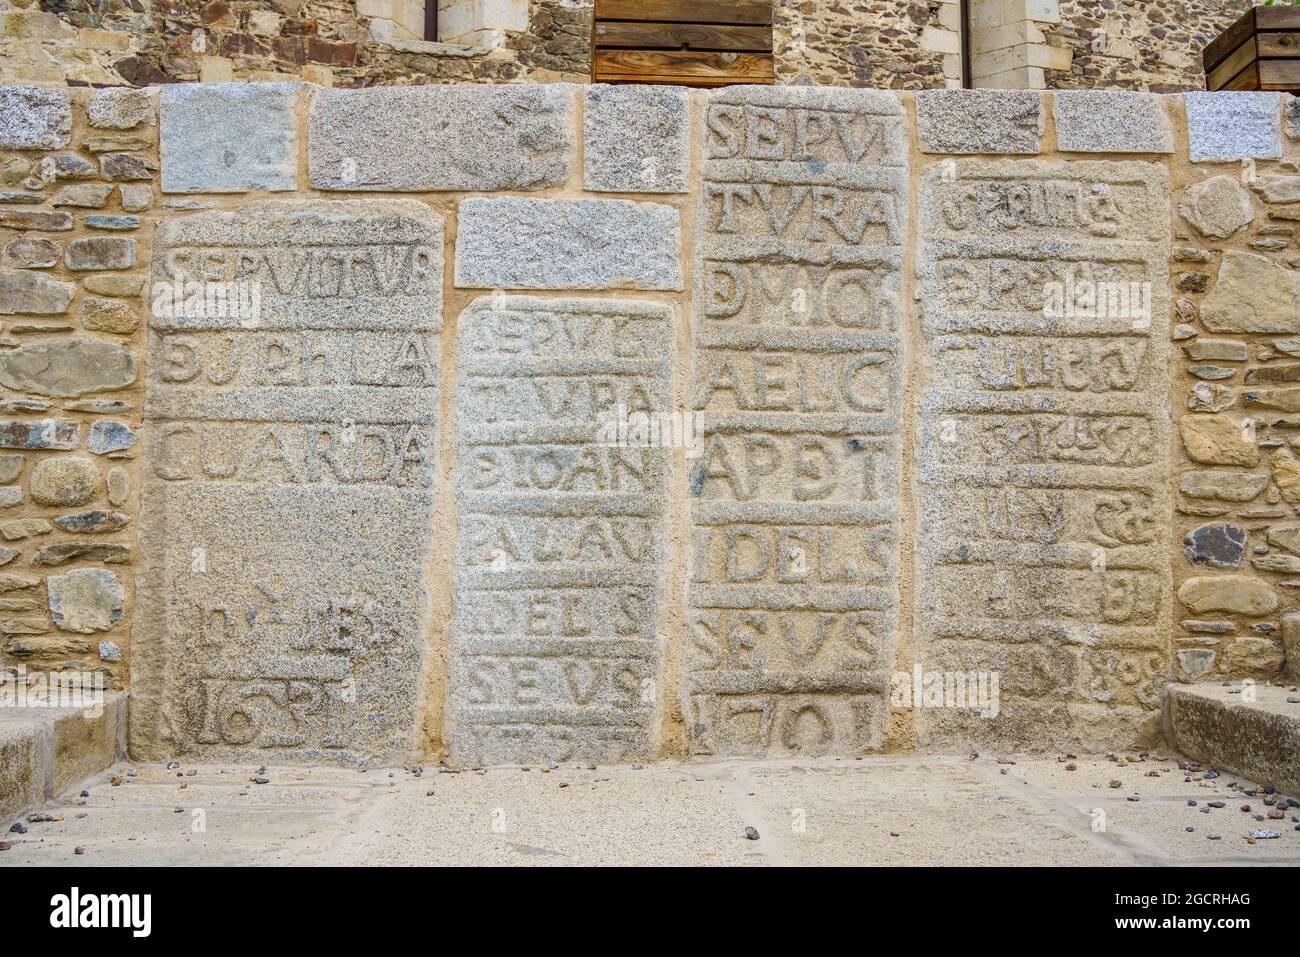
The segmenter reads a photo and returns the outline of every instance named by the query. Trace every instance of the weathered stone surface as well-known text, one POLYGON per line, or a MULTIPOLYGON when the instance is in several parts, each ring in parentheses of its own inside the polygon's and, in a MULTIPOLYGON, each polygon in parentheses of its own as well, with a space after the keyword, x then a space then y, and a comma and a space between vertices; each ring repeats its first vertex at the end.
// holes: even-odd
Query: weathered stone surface
POLYGON ((0 767, 5 770, 0 776, 0 819, 8 821, 15 815, 27 809, 43 805, 47 798, 47 787, 50 773, 49 764, 50 751, 47 739, 36 719, 22 720, 8 714, 0 723, 0 767))
POLYGON ((62 248, 56 243, 47 239, 25 237, 5 243, 3 257, 0 266, 27 268, 44 268, 56 265, 62 255, 62 248))
POLYGON ((103 179, 112 182, 148 181, 153 179, 159 168, 157 164, 147 158, 123 153, 111 153, 100 156, 100 174, 103 179))
POLYGON ((1169 187, 1165 170, 1145 162, 1064 162, 958 160, 929 166, 918 191, 922 382, 916 424, 919 488, 917 658, 927 672, 1000 675, 1000 706, 995 717, 955 708, 927 708, 916 715, 919 740, 928 747, 1057 747, 1124 738, 1134 746, 1159 737, 1159 693, 1166 680, 1171 613, 1164 595, 1170 567, 1167 372, 1171 307, 1169 187), (1072 283, 1082 275, 1092 282, 1151 283, 1151 316, 1051 310, 1048 283, 1072 283), (1092 213, 1045 214, 1057 196, 1105 196, 1092 213))
POLYGON ((683 282, 679 253, 681 241, 679 214, 675 208, 666 205, 615 200, 538 200, 518 198, 475 199, 460 202, 454 278, 458 287, 493 289, 611 289, 680 290, 683 282))
POLYGON ((1194 614, 1217 612, 1243 615, 1249 617, 1262 617, 1275 611, 1280 603, 1274 588, 1265 581, 1245 575, 1224 575, 1213 577, 1197 577, 1188 579, 1181 584, 1177 592, 1179 601, 1194 614))
POLYGON ((1202 304, 1201 312, 1203 324, 1212 332, 1278 333, 1294 333, 1300 331, 1300 272, 1287 269, 1267 257, 1254 253, 1225 250, 1214 289, 1202 304))
POLYGON ((96 209, 105 207, 109 196, 114 188, 112 184, 100 183, 82 183, 64 187, 56 192, 51 202, 53 206, 65 206, 96 209))
POLYGON ((1233 92, 1196 92, 1185 94, 1190 156, 1192 162, 1231 161, 1254 158, 1263 159, 1281 157, 1280 97, 1274 93, 1233 92))
POLYGON ((614 192, 670 193, 685 192, 689 187, 689 102, 686 88, 673 86, 595 84, 584 88, 584 182, 586 190, 614 192))
POLYGON ((0 269, 0 315, 12 315, 22 313, 48 315, 60 314, 66 311, 76 291, 75 284, 51 278, 45 274, 23 270, 0 269))
POLYGON ((16 481, 22 472, 25 456, 18 454, 0 454, 0 483, 10 483, 16 481))
POLYGON ((1179 213, 1203 235, 1215 238, 1227 238, 1254 222, 1253 202, 1249 192, 1243 188, 1237 180, 1221 174, 1187 189, 1179 205, 1179 213))
POLYGON ((451 684, 452 760, 465 764, 575 760, 618 761, 653 754, 656 701, 644 691, 657 685, 664 588, 665 490, 672 449, 621 439, 617 426, 634 412, 657 413, 670 409, 672 313, 667 306, 630 300, 542 300, 526 297, 484 297, 473 302, 458 323, 459 504, 461 529, 456 557, 451 684), (557 387, 569 397, 560 407, 548 398, 557 387))
POLYGON ((13 449, 39 449, 68 450, 76 448, 80 440, 80 425, 74 421, 59 419, 39 419, 35 420, 0 420, 0 448, 13 449))
POLYGON ((62 516, 55 520, 55 525, 63 531, 82 534, 100 534, 118 531, 130 524, 131 517, 123 513, 100 509, 86 511, 62 516))
POLYGON ((135 239, 116 237, 88 237, 74 240, 69 243, 65 252, 65 263, 69 269, 80 271, 95 270, 130 269, 136 265, 136 243, 135 239))
POLYGON ((576 154, 575 88, 564 83, 535 86, 426 85, 349 90, 322 89, 315 92, 310 111, 309 160, 311 185, 321 190, 453 190, 462 191, 533 190, 561 184, 570 176, 576 154))
POLYGON ((141 223, 140 218, 136 216, 109 214, 88 214, 83 217, 83 222, 88 228, 105 230, 124 231, 137 229, 141 223))
POLYGON ((11 508, 22 504, 24 500, 23 492, 21 488, 16 486, 0 486, 0 508, 11 508))
POLYGON ((74 221, 70 213, 62 212, 31 212, 0 209, 0 226, 20 230, 51 231, 67 231, 73 229, 74 221))
POLYGON ((110 504, 116 507, 120 507, 125 504, 130 495, 131 482, 128 474, 122 467, 114 467, 109 470, 107 478, 108 499, 110 504))
POLYGON ((1271 478, 1284 501, 1293 502, 1300 502, 1300 461, 1288 452, 1280 449, 1273 457, 1271 463, 1272 467, 1271 478))
POLYGON ((54 526, 47 520, 42 518, 26 518, 13 520, 0 524, 0 534, 6 541, 16 541, 31 537, 48 534, 52 531, 54 526))
POLYGON ((1184 553, 1188 561, 1195 565, 1209 565, 1222 568, 1234 568, 1240 565, 1248 540, 1248 534, 1245 529, 1231 524, 1224 523, 1203 525, 1187 532, 1184 537, 1184 553))
POLYGON ((1032 91, 1010 90, 924 90, 917 93, 917 132, 923 152, 965 154, 973 153, 1036 154, 1040 152, 1040 140, 1046 126, 1041 94, 1032 91))
POLYGON ((692 553, 687 591, 686 726, 692 754, 771 755, 859 754, 885 745, 898 610, 896 583, 899 500, 903 246, 908 232, 906 120, 897 97, 877 90, 723 89, 707 97, 695 264, 695 317, 688 408, 697 418, 695 449, 688 453, 692 553))
POLYGON ((124 451, 134 446, 136 439, 135 431, 126 423, 110 420, 99 420, 92 425, 87 442, 87 449, 93 453, 103 455, 124 451))
POLYGON ((72 127, 71 104, 68 90, 27 86, 0 86, 0 149, 57 149, 68 145, 72 127))
POLYGON ((166 193, 226 193, 258 189, 274 191, 291 190, 297 188, 299 151, 296 112, 301 85, 294 83, 223 83, 189 84, 165 84, 161 89, 160 147, 162 162, 162 190, 166 193))
POLYGON ((1162 97, 1155 94, 1112 90, 1061 90, 1053 93, 1054 108, 1059 150, 1078 152, 1137 153, 1172 153, 1174 149, 1172 130, 1162 97))
POLYGON ((149 209, 152 205, 154 199, 152 186, 146 183, 123 183, 118 186, 123 209, 129 213, 138 212, 149 209))
POLYGON ((138 297, 143 290, 145 276, 113 274, 86 276, 82 283, 85 291, 96 295, 130 297, 138 297))
POLYGON ((78 569, 63 575, 52 575, 47 578, 50 613, 55 626, 61 630, 83 634, 111 629, 124 615, 125 588, 113 573, 98 569, 78 569))
POLYGON ((1187 649, 1178 651, 1177 658, 1180 666, 1190 679, 1195 680, 1210 671, 1214 666, 1217 656, 1213 651, 1202 649, 1187 649))
POLYGON ((1272 204, 1291 203, 1300 202, 1300 176, 1268 173, 1259 176, 1253 186, 1265 201, 1272 204))
POLYGON ((1268 486, 1268 476, 1228 471, 1189 471, 1178 474, 1179 490, 1187 497, 1241 503, 1252 501, 1268 486))
POLYGON ((239 315, 184 317, 153 309, 149 319, 150 376, 145 389, 145 448, 140 509, 141 572, 133 616, 131 753, 149 761, 185 754, 210 760, 400 764, 413 754, 430 597, 423 584, 433 520, 442 263, 442 221, 428 206, 411 200, 251 202, 235 210, 205 212, 162 223, 154 240, 153 280, 169 283, 202 262, 206 279, 262 283, 256 327, 245 327, 239 315), (216 384, 231 355, 264 355, 273 341, 286 351, 280 374, 264 376, 259 362, 242 363, 216 384), (336 273, 300 268, 326 253, 350 262, 350 283, 340 283, 336 273))
POLYGON ((1199 361, 1209 360, 1213 361, 1246 362, 1249 357, 1248 347, 1245 343, 1234 340, 1222 340, 1201 337, 1182 347, 1182 351, 1188 358, 1199 361))
POLYGON ((88 297, 82 300, 80 320, 83 327, 89 330, 107 332, 122 335, 131 334, 139 325, 139 315, 130 305, 114 300, 88 297))
POLYGON ((138 370, 136 358, 128 347, 102 340, 86 338, 71 338, 39 341, 10 350, 0 351, 0 384, 10 389, 42 395, 65 398, 124 388, 135 382, 138 370))
POLYGON ((1201 464, 1222 465, 1255 466, 1259 460, 1259 450, 1253 442, 1248 441, 1247 430, 1242 423, 1230 416, 1219 414, 1190 414, 1177 421, 1183 445, 1188 457, 1193 461, 1201 464))
POLYGON ((87 109, 87 115, 90 126, 102 129, 127 130, 143 124, 153 124, 154 110, 148 91, 128 88, 110 88, 96 91, 87 109))
POLYGON ((59 566, 71 561, 90 561, 116 564, 128 562, 130 558, 130 546, 124 544, 91 542, 60 542, 39 548, 32 557, 32 565, 39 567, 59 566))
POLYGON ((32 471, 30 488, 33 501, 41 505, 60 507, 80 506, 91 502, 103 488, 103 481, 98 467, 93 461, 77 456, 58 456, 41 459, 32 471))
POLYGON ((48 160, 53 164, 53 175, 56 180, 83 180, 95 178, 99 170, 97 164, 85 158, 73 153, 65 153, 42 158, 42 165, 48 160))

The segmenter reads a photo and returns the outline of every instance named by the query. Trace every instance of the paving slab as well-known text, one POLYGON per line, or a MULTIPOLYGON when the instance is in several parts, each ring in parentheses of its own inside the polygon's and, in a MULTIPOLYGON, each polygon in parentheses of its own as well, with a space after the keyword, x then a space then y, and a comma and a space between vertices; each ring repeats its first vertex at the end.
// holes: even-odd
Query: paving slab
POLYGON ((983 756, 973 758, 928 755, 851 759, 744 761, 510 768, 448 773, 437 768, 354 770, 226 765, 118 765, 65 792, 42 811, 61 820, 27 823, 27 834, 6 834, 0 866, 195 865, 718 865, 741 866, 822 865, 1300 865, 1300 835, 1291 819, 1259 823, 1236 807, 1248 801, 1263 811, 1262 799, 1243 796, 1252 783, 1227 774, 1212 780, 1180 770, 1174 755, 1131 756, 983 756), (1282 837, 1250 844, 1240 834, 1249 826, 1277 829, 1282 837), (1224 800, 1226 807, 1203 815, 1186 800, 1224 800), (1096 808, 1105 810, 1105 827, 1094 829, 1096 808), (1204 832, 1212 828, 1223 838, 1212 842, 1204 832))

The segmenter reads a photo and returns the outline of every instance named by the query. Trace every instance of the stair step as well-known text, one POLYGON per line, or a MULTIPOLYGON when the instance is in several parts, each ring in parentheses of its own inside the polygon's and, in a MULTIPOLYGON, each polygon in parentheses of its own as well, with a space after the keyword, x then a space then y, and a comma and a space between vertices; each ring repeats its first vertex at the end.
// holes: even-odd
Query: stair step
POLYGON ((1300 797, 1300 703, 1288 703, 1286 698, 1300 698, 1300 693, 1262 684, 1251 687, 1253 701, 1239 682, 1229 686, 1210 684, 1169 686, 1165 709, 1167 733, 1174 747, 1189 758, 1276 788, 1286 794, 1300 797))
POLYGON ((105 693, 101 708, 0 707, 0 821, 7 821, 28 810, 39 807, 68 788, 111 765, 125 755, 126 695, 120 692, 105 693))

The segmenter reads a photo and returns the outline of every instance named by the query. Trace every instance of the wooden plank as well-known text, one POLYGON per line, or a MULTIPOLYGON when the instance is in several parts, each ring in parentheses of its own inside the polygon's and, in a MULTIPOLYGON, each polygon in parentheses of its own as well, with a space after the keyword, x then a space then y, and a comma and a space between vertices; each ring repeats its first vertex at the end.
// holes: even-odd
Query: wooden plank
POLYGON ((1300 59, 1286 59, 1282 60, 1259 60, 1259 89, 1270 91, 1279 91, 1300 92, 1300 59))
POLYGON ((1207 89, 1216 90, 1224 88, 1233 78, 1257 58, 1256 36, 1251 36, 1215 69, 1207 74, 1207 89))
POLYGON ((1271 7, 1256 7, 1256 27, 1257 31, 1274 30, 1300 29, 1300 7, 1275 5, 1271 7))
POLYGON ((1290 58, 1300 58, 1300 32, 1264 32, 1256 35, 1257 44, 1260 57, 1290 58))
POLYGON ((1254 7, 1205 48, 1202 55, 1204 70, 1207 75, 1217 67, 1256 31, 1255 10, 1254 7))
POLYGON ((1256 91, 1260 89, 1258 70, 1259 63, 1257 59, 1220 89, 1227 91, 1256 91))
POLYGON ((770 52, 773 48, 772 28, 767 26, 707 25, 663 23, 636 23, 613 21, 595 23, 595 41, 597 46, 613 48, 655 48, 673 50, 688 49, 724 51, 770 52))
POLYGON ((594 15, 595 20, 622 20, 660 22, 770 25, 772 21, 772 0, 596 0, 594 15))
POLYGON ((671 85, 698 88, 715 88, 736 85, 774 85, 774 78, 740 78, 661 76, 629 75, 599 75, 596 82, 612 84, 642 84, 671 85))
POLYGON ((771 54, 741 53, 718 53, 683 51, 598 50, 596 51, 595 72, 600 79, 613 75, 636 77, 646 76, 667 77, 711 77, 735 80, 774 78, 774 60, 771 54))

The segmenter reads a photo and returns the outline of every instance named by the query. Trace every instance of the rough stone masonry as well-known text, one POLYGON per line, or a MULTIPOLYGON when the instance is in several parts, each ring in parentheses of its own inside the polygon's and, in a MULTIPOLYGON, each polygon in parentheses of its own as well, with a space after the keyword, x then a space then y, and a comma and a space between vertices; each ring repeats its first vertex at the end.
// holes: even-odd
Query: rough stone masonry
POLYGON ((280 84, 200 84, 176 91, 0 87, 0 668, 20 677, 83 673, 129 693, 130 751, 137 758, 373 765, 440 760, 462 765, 999 748, 1125 748, 1159 742, 1161 698, 1169 682, 1300 679, 1300 110, 1283 95, 764 88, 446 87, 346 90, 280 84))

